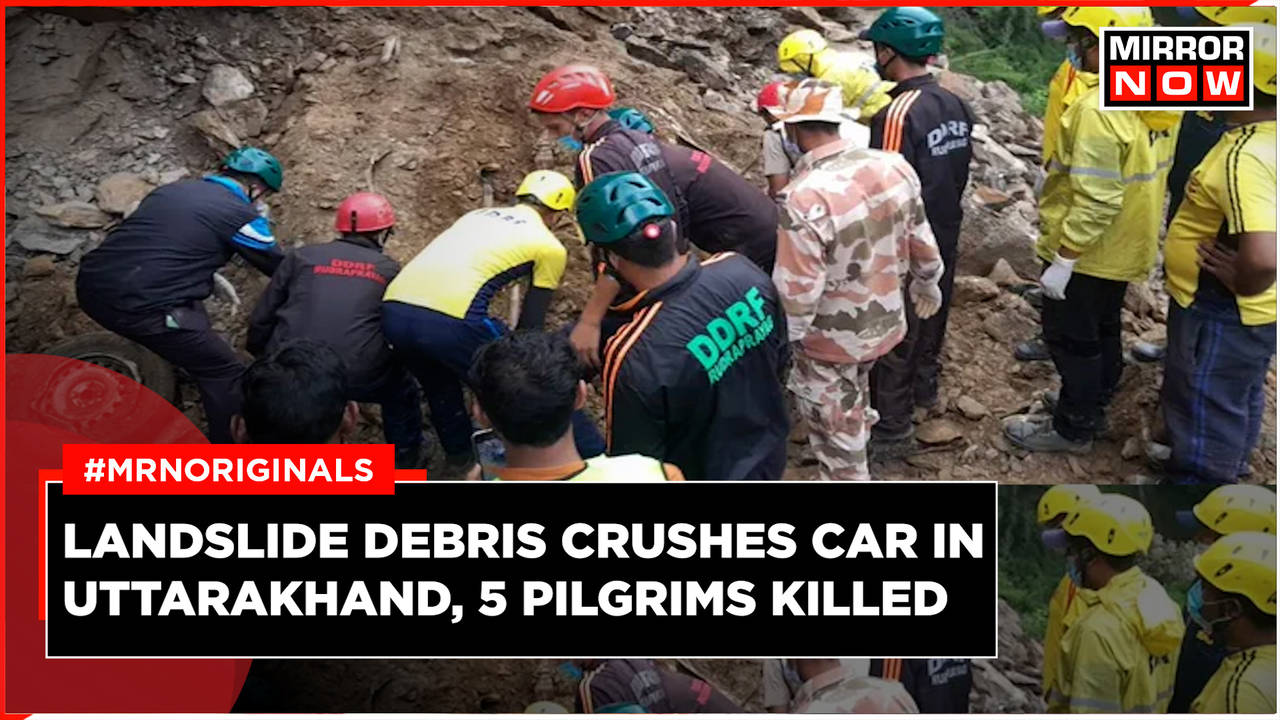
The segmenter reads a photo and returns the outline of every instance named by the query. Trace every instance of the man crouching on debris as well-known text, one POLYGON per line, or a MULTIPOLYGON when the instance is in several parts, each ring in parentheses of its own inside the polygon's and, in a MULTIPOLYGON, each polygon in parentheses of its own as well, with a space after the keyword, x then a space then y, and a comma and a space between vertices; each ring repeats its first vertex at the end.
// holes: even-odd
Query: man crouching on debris
POLYGON ((199 387, 208 423, 208 438, 215 443, 231 442, 231 417, 239 410, 240 398, 236 385, 245 367, 237 353, 214 331, 202 301, 214 292, 214 274, 236 253, 266 275, 272 274, 283 258, 267 219, 263 197, 282 188, 283 174, 279 160, 262 150, 245 146, 228 155, 218 173, 200 179, 182 180, 158 188, 145 197, 136 211, 109 234, 100 246, 83 257, 76 283, 78 303, 85 313, 104 327, 138 343, 187 372, 199 387))
POLYGON ((245 347, 257 357, 297 337, 325 342, 340 354, 346 368, 351 400, 381 404, 384 439, 395 446, 397 467, 422 467, 426 453, 422 424, 421 396, 417 386, 402 365, 393 358, 382 331, 382 301, 385 288, 399 270, 399 265, 381 251, 396 223, 395 212, 385 197, 372 192, 358 192, 346 198, 337 206, 334 227, 341 237, 330 242, 303 247, 286 256, 252 313, 245 347))
POLYGON ((792 180, 778 197, 782 209, 777 262, 773 277, 787 315, 790 341, 796 345, 795 362, 789 385, 808 424, 810 440, 825 480, 869 480, 866 443, 877 416, 869 404, 869 373, 876 359, 885 355, 906 336, 905 302, 908 294, 918 317, 929 318, 943 303, 939 282, 945 269, 924 209, 919 178, 901 154, 858 148, 840 136, 842 101, 839 87, 819 80, 792 82, 784 94, 785 106, 769 111, 784 124, 787 134, 804 151, 792 180), (901 283, 908 271, 913 278, 905 294, 901 283))
POLYGON ((574 660, 575 665, 584 671, 575 699, 575 711, 581 713, 595 713, 604 711, 610 707, 617 707, 619 712, 676 713, 744 713, 745 711, 710 684, 700 679, 663 668, 652 660, 619 659, 597 660, 574 660))

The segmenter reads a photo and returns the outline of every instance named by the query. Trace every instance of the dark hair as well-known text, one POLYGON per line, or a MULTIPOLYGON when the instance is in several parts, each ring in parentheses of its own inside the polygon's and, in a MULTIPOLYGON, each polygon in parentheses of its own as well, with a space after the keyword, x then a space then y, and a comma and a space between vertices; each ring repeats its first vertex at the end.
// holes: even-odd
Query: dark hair
POLYGON ((1138 556, 1134 554, 1123 556, 1110 555, 1096 548, 1088 538, 1081 536, 1070 536, 1068 548, 1070 553, 1077 554, 1083 551, 1103 560, 1115 573, 1123 572, 1135 566, 1138 556))
POLYGON ((468 383, 479 405, 502 437, 513 444, 537 447, 548 447, 564 436, 569 429, 582 370, 578 358, 565 335, 540 331, 517 331, 490 342, 477 351, 468 374, 468 383))
POLYGON ((796 129, 812 133, 839 134, 840 129, 840 125, 836 123, 817 120, 809 120, 795 123, 796 129))
POLYGON ((651 224, 659 228, 657 237, 652 238, 645 236, 645 230, 650 224, 642 225, 627 236, 617 242, 602 247, 629 261, 646 268, 657 268, 665 266, 676 257, 676 229, 673 221, 669 219, 651 224))
POLYGON ((250 441, 256 443, 327 443, 339 429, 348 399, 346 369, 342 359, 328 344, 306 339, 295 339, 287 342, 254 362, 242 377, 243 406, 241 412, 250 441))
POLYGON ((1254 103, 1255 109, 1260 110, 1272 109, 1276 108, 1277 102, 1277 96, 1265 93, 1255 88, 1254 93, 1254 103))
POLYGON ((234 170, 225 166, 220 169, 218 174, 238 181, 244 184, 252 186, 256 184, 269 193, 272 189, 262 178, 255 174, 234 170))

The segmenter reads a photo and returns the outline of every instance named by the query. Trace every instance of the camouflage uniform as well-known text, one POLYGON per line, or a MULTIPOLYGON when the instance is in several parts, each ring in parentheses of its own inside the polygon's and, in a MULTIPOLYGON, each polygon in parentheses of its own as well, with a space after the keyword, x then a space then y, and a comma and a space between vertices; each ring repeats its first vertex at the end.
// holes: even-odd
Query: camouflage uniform
POLYGON ((900 342, 907 332, 905 278, 908 273, 919 283, 936 284, 943 274, 943 264, 924 210, 920 179, 899 154, 855 148, 845 140, 812 150, 801 159, 792 180, 779 196, 781 206, 777 261, 773 275, 787 315, 790 341, 799 344, 789 386, 808 422, 811 442, 820 463, 822 479, 868 480, 866 444, 877 415, 869 406, 868 376, 873 363, 900 342))
POLYGON ((919 713, 916 704, 900 682, 874 677, 853 675, 847 667, 837 667, 809 679, 799 688, 791 708, 791 713, 830 714, 865 713, 876 714, 899 713, 919 713))

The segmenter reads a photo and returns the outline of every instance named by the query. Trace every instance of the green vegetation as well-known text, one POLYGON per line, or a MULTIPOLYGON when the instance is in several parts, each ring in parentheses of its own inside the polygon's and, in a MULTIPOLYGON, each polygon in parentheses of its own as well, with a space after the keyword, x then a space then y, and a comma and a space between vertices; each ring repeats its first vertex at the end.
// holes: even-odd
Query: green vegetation
MULTIPOLYGON (((1019 614, 1023 629, 1031 637, 1043 638, 1046 622, 1049 597, 1065 572, 1065 558, 1043 547, 1035 517, 1036 502, 1048 486, 1000 486, 998 520, 999 594, 1019 614)), ((1207 488, 1192 486, 1107 486, 1102 491, 1127 494, 1142 502, 1151 514, 1158 537, 1149 556, 1141 562, 1145 571, 1161 582, 1174 600, 1180 604, 1195 573, 1189 568, 1194 548, 1191 543, 1172 540, 1184 538, 1174 518, 1175 511, 1188 509, 1206 494, 1207 488)))
POLYGON ((1001 80, 1019 93, 1024 109, 1033 115, 1042 116, 1045 108, 1049 80, 1065 57, 1065 46, 1045 37, 1040 30, 1040 21, 1034 7, 953 7, 935 8, 946 22, 947 40, 946 47, 951 69, 986 81, 1001 80))

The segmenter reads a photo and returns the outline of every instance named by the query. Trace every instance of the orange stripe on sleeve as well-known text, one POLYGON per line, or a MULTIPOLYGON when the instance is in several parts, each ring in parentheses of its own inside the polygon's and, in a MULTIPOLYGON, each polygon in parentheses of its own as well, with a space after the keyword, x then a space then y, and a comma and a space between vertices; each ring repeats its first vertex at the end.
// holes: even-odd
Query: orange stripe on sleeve
POLYGON ((614 393, 617 377, 626 355, 648 326, 661 308, 663 302, 657 302, 638 321, 635 331, 629 335, 625 345, 621 345, 618 349, 611 366, 607 363, 605 368, 606 422, 606 442, 607 450, 612 448, 612 413, 614 393))
POLYGON ((906 117, 910 108, 920 95, 920 90, 906 92, 895 99, 888 112, 884 134, 884 150, 900 153, 901 149, 906 117))

